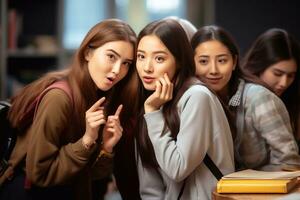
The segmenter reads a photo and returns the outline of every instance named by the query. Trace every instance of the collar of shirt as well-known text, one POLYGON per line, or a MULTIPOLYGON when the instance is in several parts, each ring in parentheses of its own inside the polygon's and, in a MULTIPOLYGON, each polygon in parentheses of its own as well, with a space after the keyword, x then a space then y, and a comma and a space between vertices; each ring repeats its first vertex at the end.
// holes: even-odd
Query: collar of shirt
POLYGON ((239 83, 238 88, 236 92, 230 99, 228 104, 230 105, 228 106, 237 107, 240 105, 242 96, 242 93, 245 85, 245 81, 241 79, 239 79, 239 83))

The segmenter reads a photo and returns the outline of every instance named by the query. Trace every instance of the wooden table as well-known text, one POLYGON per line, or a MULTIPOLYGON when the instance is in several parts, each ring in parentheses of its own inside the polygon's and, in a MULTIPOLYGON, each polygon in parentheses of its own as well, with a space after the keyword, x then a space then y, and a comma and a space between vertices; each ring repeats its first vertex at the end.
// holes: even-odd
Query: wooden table
POLYGON ((220 194, 216 192, 216 189, 212 194, 212 200, 274 200, 279 198, 286 197, 289 195, 293 194, 297 194, 298 198, 293 198, 293 200, 299 200, 300 198, 300 184, 298 184, 290 193, 286 194, 220 194))

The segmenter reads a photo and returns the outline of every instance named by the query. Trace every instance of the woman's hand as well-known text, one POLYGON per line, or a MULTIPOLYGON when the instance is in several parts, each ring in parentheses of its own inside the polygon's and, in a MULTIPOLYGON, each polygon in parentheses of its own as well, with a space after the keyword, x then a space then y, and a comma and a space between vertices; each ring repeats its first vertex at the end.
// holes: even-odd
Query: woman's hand
POLYGON ((83 140, 83 144, 87 147, 92 146, 90 145, 94 144, 98 137, 98 133, 100 126, 101 125, 106 123, 104 112, 104 107, 101 107, 101 106, 105 100, 105 97, 103 97, 97 101, 94 105, 92 105, 90 109, 86 111, 86 130, 82 140, 83 140))
POLYGON ((153 112, 153 111, 157 110, 164 104, 169 101, 173 98, 173 82, 172 84, 167 74, 165 73, 163 77, 156 81, 156 88, 153 94, 149 96, 146 100, 144 104, 145 113, 153 112))
POLYGON ((112 153, 114 147, 120 139, 122 135, 123 129, 120 123, 119 117, 122 110, 123 105, 119 105, 114 115, 108 116, 108 117, 107 121, 103 130, 103 136, 102 143, 103 141, 102 148, 103 150, 109 153, 112 153))

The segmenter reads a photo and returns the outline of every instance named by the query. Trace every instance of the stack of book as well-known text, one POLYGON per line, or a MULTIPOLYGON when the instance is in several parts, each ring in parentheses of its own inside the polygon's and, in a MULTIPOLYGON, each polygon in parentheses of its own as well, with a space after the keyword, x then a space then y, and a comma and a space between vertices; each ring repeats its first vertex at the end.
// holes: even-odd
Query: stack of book
POLYGON ((224 176, 217 184, 217 192, 220 193, 287 193, 298 184, 298 177, 300 177, 300 171, 288 172, 286 171, 270 172, 247 169, 224 176))

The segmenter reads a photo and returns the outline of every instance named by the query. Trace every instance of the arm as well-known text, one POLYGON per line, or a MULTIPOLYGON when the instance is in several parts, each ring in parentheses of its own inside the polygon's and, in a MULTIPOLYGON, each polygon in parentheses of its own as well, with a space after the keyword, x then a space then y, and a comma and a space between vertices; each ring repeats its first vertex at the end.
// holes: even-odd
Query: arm
MULTIPOLYGON (((33 123, 28 133, 31 134, 31 138, 29 142, 26 160, 26 173, 29 179, 36 185, 44 187, 53 185, 62 184, 69 180, 85 167, 89 160, 90 156, 94 151, 97 145, 90 149, 89 150, 84 147, 81 139, 73 143, 70 142, 64 145, 62 144, 64 139, 70 133, 66 132, 68 126, 72 126, 72 122, 69 120, 72 112, 72 107, 68 96, 58 89, 53 89, 44 96, 40 104, 33 123)), ((71 134, 76 135, 76 133, 72 133, 71 134)))
POLYGON ((197 89, 198 90, 190 92, 189 96, 184 94, 179 103, 180 130, 177 136, 177 142, 172 138, 169 132, 162 134, 164 123, 162 111, 157 111, 145 114, 145 117, 148 129, 148 133, 154 149, 157 160, 162 170, 172 179, 176 181, 181 181, 187 177, 202 162, 212 140, 213 130, 218 131, 217 127, 213 127, 213 120, 219 120, 217 119, 213 119, 212 115, 215 111, 213 108, 215 105, 212 98, 205 92, 197 89))
POLYGON ((268 91, 266 92, 262 92, 257 95, 253 96, 254 97, 251 104, 250 112, 252 112, 253 124, 267 144, 269 148, 270 152, 270 160, 268 164, 262 167, 262 169, 268 170, 281 170, 284 165, 300 166, 300 157, 298 154, 298 148, 293 135, 291 127, 290 120, 288 113, 282 101, 274 94, 268 91))

